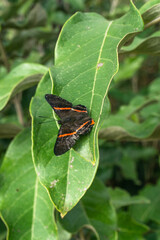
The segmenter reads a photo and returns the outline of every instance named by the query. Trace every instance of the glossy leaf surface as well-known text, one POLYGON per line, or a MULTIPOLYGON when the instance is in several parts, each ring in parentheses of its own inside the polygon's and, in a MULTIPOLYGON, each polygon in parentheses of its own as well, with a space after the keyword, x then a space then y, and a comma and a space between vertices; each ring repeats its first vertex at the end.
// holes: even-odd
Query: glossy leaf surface
POLYGON ((143 205, 139 205, 133 206, 130 208, 132 215, 134 218, 146 223, 151 220, 160 224, 160 211, 159 207, 160 195, 159 189, 160 185, 160 181, 158 181, 156 185, 154 185, 148 184, 141 192, 140 190, 139 196, 148 198, 150 201, 150 202, 147 206, 142 204, 143 205))
POLYGON ((107 119, 105 120, 101 130, 98 137, 107 139, 122 140, 126 139, 135 141, 139 139, 151 140, 152 139, 159 139, 160 133, 160 126, 159 122, 160 110, 159 106, 160 104, 160 90, 159 92, 160 86, 160 78, 157 78, 152 82, 148 88, 148 94, 145 96, 141 95, 134 97, 130 103, 126 106, 121 106, 120 110, 116 114, 112 115, 107 119))
POLYGON ((47 68, 39 64, 34 64, 24 63, 26 64, 22 64, 12 70, 7 76, 2 79, 0 79, 0 110, 3 109, 11 97, 15 95, 15 94, 24 90, 36 84, 40 80, 44 73, 46 73, 47 69, 47 68))
POLYGON ((26 240, 30 239, 33 240, 40 239, 38 240, 50 239, 54 240, 57 239, 57 232, 54 220, 53 212, 54 208, 45 189, 40 185, 38 178, 35 173, 32 160, 31 151, 31 142, 30 129, 26 129, 16 137, 11 144, 7 152, 3 163, 1 167, 0 176, 0 214, 8 229, 8 240, 15 240, 22 239, 26 240))
POLYGON ((131 10, 123 17, 114 21, 108 21, 99 15, 92 13, 77 13, 67 21, 62 30, 55 49, 55 67, 45 77, 38 87, 36 95, 32 102, 31 111, 33 118, 33 154, 36 168, 42 183, 47 188, 56 207, 64 215, 79 201, 91 184, 95 175, 99 159, 98 142, 97 137, 101 122, 104 118, 103 114, 104 100, 109 88, 112 79, 118 69, 118 54, 117 50, 120 43, 126 35, 143 29, 143 22, 136 8, 131 3, 131 10), (52 110, 44 98, 44 94, 54 92, 55 95, 59 95, 63 98, 73 103, 73 105, 80 104, 85 105, 88 109, 92 118, 94 119, 96 123, 90 135, 81 138, 74 148, 65 154, 58 157, 54 156, 53 149, 57 136, 58 130, 58 125, 55 120, 50 124, 42 124, 42 127, 38 123, 38 115, 47 116, 52 117, 52 110), (54 90, 51 90, 54 84, 54 90))
POLYGON ((110 201, 109 196, 107 189, 100 180, 96 179, 95 179, 91 187, 87 192, 78 205, 69 213, 67 215, 64 219, 61 219, 62 224, 65 228, 73 233, 76 232, 82 228, 82 227, 91 229, 95 235, 97 239, 103 240, 104 239, 116 240, 117 238, 117 234, 116 230, 117 224, 117 219, 115 210, 112 205, 110 201), (78 214, 79 218, 75 218, 78 214))

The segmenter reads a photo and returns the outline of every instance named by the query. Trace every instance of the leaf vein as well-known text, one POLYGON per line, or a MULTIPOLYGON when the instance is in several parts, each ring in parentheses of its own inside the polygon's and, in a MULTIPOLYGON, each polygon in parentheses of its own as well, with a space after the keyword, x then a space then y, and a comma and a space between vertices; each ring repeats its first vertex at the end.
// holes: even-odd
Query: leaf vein
MULTIPOLYGON (((97 62, 96 66, 97 66, 101 58, 101 56, 103 48, 105 41, 106 38, 110 27, 112 23, 112 20, 107 27, 104 37, 102 43, 100 50, 99 56, 97 62)), ((95 86, 97 78, 98 69, 96 67, 95 75, 93 83, 92 95, 91 97, 90 108, 90 112, 92 107, 93 101, 94 93, 95 89, 95 86)))

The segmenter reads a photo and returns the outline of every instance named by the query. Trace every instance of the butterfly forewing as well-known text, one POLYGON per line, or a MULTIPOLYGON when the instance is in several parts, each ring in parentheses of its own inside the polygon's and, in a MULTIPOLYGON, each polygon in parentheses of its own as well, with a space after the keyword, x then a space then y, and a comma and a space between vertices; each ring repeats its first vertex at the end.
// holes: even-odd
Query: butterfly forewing
POLYGON ((58 96, 50 94, 46 94, 45 97, 47 101, 51 106, 54 110, 57 115, 61 118, 63 119, 66 115, 66 113, 67 113, 71 110, 72 106, 72 103, 68 102, 67 100, 63 99, 58 96))

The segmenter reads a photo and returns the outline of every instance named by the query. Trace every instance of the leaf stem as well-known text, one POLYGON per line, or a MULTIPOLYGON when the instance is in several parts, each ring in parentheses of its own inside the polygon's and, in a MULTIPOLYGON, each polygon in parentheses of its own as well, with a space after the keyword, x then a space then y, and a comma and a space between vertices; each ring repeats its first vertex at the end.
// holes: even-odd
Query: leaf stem
MULTIPOLYGON (((22 95, 21 94, 17 94, 14 98, 13 100, 16 111, 18 118, 19 122, 23 127, 24 125, 24 120, 22 108, 20 103, 22 95)), ((1 33, 0 35, 0 51, 2 58, 3 63, 7 70, 7 72, 10 72, 10 66, 8 58, 3 45, 1 37, 1 33)))
POLYGON ((22 93, 18 94, 15 96, 13 100, 16 111, 18 118, 19 122, 23 127, 24 125, 24 121, 23 112, 20 102, 21 98, 21 94, 22 93))
POLYGON ((144 28, 145 28, 145 29, 150 27, 151 26, 156 24, 160 22, 160 17, 157 18, 150 22, 146 24, 144 28))
POLYGON ((133 114, 137 113, 145 107, 151 104, 158 102, 159 101, 155 99, 151 99, 149 100, 142 105, 138 108, 134 110, 134 111, 129 114, 127 118, 129 119, 133 114))
POLYGON ((1 33, 0 36, 0 50, 2 58, 2 60, 4 64, 4 65, 9 73, 10 70, 10 66, 7 55, 3 46, 3 44, 1 38, 1 33))
POLYGON ((85 240, 84 236, 83 229, 80 229, 79 233, 80 237, 80 240, 85 240))
POLYGON ((132 79, 132 89, 134 93, 138 93, 138 80, 137 75, 134 75, 132 79))

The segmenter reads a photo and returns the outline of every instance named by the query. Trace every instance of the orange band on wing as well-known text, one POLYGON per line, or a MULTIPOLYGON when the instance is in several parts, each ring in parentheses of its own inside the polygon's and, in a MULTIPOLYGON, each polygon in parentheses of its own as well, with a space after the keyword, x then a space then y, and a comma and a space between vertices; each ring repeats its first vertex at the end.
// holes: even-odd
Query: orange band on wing
POLYGON ((87 111, 86 110, 82 110, 72 109, 73 111, 80 112, 86 112, 87 114, 87 111))
MULTIPOLYGON (((83 125, 84 126, 90 121, 88 121, 86 122, 80 126, 77 130, 71 133, 68 133, 57 136, 59 137, 63 137, 73 135, 77 133, 77 131, 81 129, 82 127, 83 129, 83 125)), ((92 121, 90 125, 94 125, 94 123, 95 123, 93 119, 92 120, 92 121)))
POLYGON ((54 109, 59 110, 71 110, 71 108, 64 108, 54 107, 54 109))
POLYGON ((78 132, 71 132, 73 133, 69 133, 57 136, 60 137, 58 138, 63 137, 73 135, 77 133, 78 132))
POLYGON ((92 120, 92 121, 90 125, 94 125, 95 123, 93 119, 92 120))
POLYGON ((55 110, 72 110, 78 112, 88 112, 85 110, 79 110, 71 108, 67 107, 69 108, 64 108, 54 107, 55 110))

